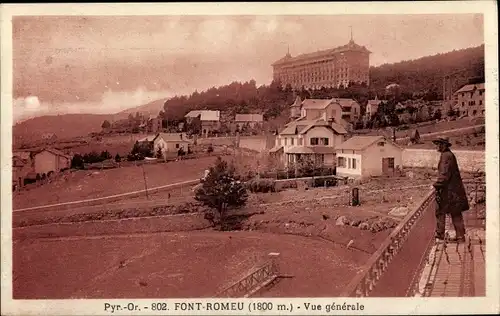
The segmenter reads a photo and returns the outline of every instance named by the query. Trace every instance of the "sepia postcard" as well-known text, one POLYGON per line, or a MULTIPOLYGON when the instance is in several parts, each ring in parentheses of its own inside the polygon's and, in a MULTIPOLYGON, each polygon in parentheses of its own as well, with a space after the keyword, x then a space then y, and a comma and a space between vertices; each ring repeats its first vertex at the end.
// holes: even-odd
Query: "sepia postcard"
POLYGON ((224 3, 190 3, 24 4, 1 5, 1 278, 1 315, 279 315, 500 314, 499 195, 498 19, 495 1, 400 2, 224 3))

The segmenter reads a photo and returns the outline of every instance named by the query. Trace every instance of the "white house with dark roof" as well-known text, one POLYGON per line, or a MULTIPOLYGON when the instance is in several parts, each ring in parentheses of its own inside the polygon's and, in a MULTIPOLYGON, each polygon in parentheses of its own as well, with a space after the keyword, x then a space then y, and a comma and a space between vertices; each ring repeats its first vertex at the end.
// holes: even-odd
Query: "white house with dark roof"
POLYGON ((188 124, 191 124, 195 118, 199 118, 201 122, 201 129, 202 135, 206 136, 211 132, 217 131, 221 128, 220 117, 220 111, 216 110, 193 110, 186 114, 185 117, 188 124))
POLYGON ((321 119, 330 122, 334 122, 341 125, 345 128, 348 128, 349 124, 360 117, 360 105, 355 100, 334 98, 330 99, 306 99, 301 101, 300 97, 297 97, 294 103, 290 107, 290 111, 292 120, 314 120, 321 119))
POLYGON ((236 114, 235 117, 235 123, 238 127, 240 130, 243 126, 248 124, 249 127, 254 128, 257 126, 262 125, 263 121, 263 115, 261 114, 236 114))
POLYGON ((158 133, 153 140, 153 146, 155 155, 160 150, 165 158, 170 155, 176 155, 181 147, 185 153, 187 153, 190 145, 192 144, 192 141, 187 137, 185 133, 158 133))
POLYGON ((270 153, 280 157, 285 165, 297 163, 305 159, 310 159, 321 165, 328 165, 333 166, 335 163, 335 148, 342 143, 347 132, 342 125, 332 122, 328 122, 321 118, 320 119, 312 120, 301 119, 288 123, 276 138, 276 145, 270 151, 270 153))
POLYGON ((395 174, 397 169, 402 168, 402 148, 397 145, 383 136, 354 136, 336 147, 336 173, 340 176, 346 176, 352 178, 363 178, 373 176, 387 175, 391 176, 395 174))

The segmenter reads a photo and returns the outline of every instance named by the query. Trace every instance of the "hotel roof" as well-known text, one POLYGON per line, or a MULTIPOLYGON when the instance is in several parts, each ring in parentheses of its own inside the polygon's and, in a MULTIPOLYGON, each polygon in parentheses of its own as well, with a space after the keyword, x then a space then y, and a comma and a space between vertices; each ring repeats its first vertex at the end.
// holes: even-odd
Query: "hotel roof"
POLYGON ((292 57, 288 54, 284 57, 272 64, 272 66, 294 62, 305 61, 309 59, 322 58, 332 54, 345 52, 350 51, 358 51, 367 53, 371 53, 366 47, 357 44, 351 40, 348 44, 341 46, 335 48, 317 51, 315 52, 302 54, 295 57, 292 57))

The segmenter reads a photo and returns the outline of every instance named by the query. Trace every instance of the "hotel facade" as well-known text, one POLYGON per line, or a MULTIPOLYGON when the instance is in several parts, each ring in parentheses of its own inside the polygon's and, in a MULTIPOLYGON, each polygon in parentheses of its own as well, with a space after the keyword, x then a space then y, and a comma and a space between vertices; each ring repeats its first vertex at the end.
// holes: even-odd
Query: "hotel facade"
POLYGON ((283 87, 290 84, 293 89, 319 89, 322 87, 337 88, 341 85, 345 87, 351 82, 361 83, 365 82, 369 86, 369 56, 371 52, 364 46, 357 45, 351 38, 350 42, 345 45, 331 49, 304 54, 293 57, 288 53, 284 57, 272 64, 273 70, 273 79, 280 82, 283 87))

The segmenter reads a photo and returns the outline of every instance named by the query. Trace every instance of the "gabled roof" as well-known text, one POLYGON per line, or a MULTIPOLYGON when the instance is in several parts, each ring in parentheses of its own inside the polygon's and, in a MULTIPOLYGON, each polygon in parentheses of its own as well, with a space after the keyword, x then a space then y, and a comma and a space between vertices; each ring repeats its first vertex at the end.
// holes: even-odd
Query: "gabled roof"
POLYGON ((284 57, 280 59, 272 64, 273 66, 281 64, 285 64, 291 62, 305 61, 308 60, 318 58, 318 59, 331 57, 332 54, 345 52, 350 51, 358 51, 360 52, 371 53, 366 47, 357 44, 351 40, 348 44, 333 48, 299 55, 295 57, 292 57, 288 54, 284 57))
POLYGON ((262 122, 263 120, 263 115, 261 114, 236 114, 235 117, 235 121, 238 122, 262 122))
POLYGON ((343 126, 339 124, 333 122, 329 123, 323 120, 320 120, 308 125, 300 131, 300 134, 304 134, 311 129, 315 127, 325 127, 330 128, 335 132, 338 134, 347 134, 347 132, 343 126))
POLYGON ((186 142, 191 143, 191 142, 184 133, 159 133, 154 137, 153 141, 159 138, 163 139, 166 142, 186 142))
POLYGON ((336 147, 336 149, 341 150, 339 149, 350 150, 362 150, 368 147, 374 143, 379 141, 381 140, 385 140, 384 136, 354 136, 336 147))
POLYGON ((295 99, 294 103, 289 107, 300 107, 302 103, 301 97, 299 96, 298 95, 295 99))
POLYGON ((39 150, 33 153, 36 155, 42 152, 46 151, 51 153, 57 156, 59 156, 70 159, 71 157, 63 152, 54 148, 46 148, 39 150))
POLYGON ((484 83, 480 83, 478 84, 469 84, 462 87, 462 88, 455 92, 455 93, 468 92, 478 89, 476 90, 485 90, 485 86, 484 83))
POLYGON ((343 108, 346 107, 350 107, 354 105, 352 104, 359 105, 355 100, 347 98, 338 98, 334 100, 343 108))
POLYGON ((15 155, 12 157, 13 163, 13 167, 22 167, 28 163, 28 160, 26 159, 20 158, 22 157, 16 156, 15 155))
POLYGON ((302 105, 303 109, 325 109, 328 105, 332 103, 333 99, 304 99, 306 100, 302 101, 302 105))
POLYGON ((190 117, 192 118, 200 116, 200 120, 203 121, 219 121, 220 119, 220 111, 206 110, 193 110, 184 116, 186 117, 190 117))
POLYGON ((151 135, 147 136, 143 138, 138 140, 138 142, 147 142, 145 141, 151 142, 155 140, 153 139, 155 139, 157 135, 151 135))
POLYGON ((326 127, 331 129, 338 134, 346 134, 347 132, 343 126, 334 122, 330 123, 320 119, 318 120, 300 120, 291 122, 278 134, 283 135, 289 135, 304 134, 312 128, 315 127, 326 127))

